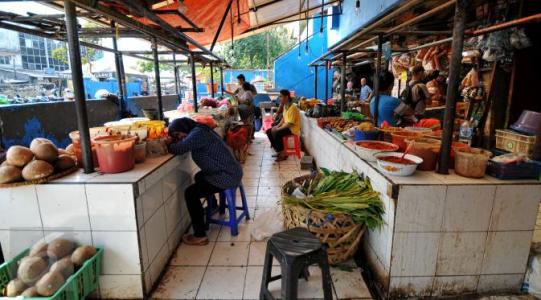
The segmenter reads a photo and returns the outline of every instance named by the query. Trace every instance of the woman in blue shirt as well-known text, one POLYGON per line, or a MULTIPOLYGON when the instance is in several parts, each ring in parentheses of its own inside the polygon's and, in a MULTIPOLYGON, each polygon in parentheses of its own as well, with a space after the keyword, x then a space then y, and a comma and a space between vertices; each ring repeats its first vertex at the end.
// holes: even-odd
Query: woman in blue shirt
MULTIPOLYGON (((396 119, 394 110, 400 105, 400 99, 390 96, 392 90, 394 85, 394 76, 390 71, 384 70, 380 73, 379 80, 379 88, 380 94, 379 98, 377 126, 380 126, 385 120, 392 126, 396 126, 398 121, 398 117, 396 119)), ((370 111, 373 117, 375 114, 375 97, 373 97, 370 103, 370 111)))
POLYGON ((236 187, 241 183, 242 175, 242 168, 229 149, 221 137, 209 127, 198 123, 188 118, 183 118, 172 121, 168 129, 169 134, 173 141, 169 146, 170 153, 178 155, 191 152, 192 158, 195 164, 202 170, 195 175, 195 183, 188 187, 185 192, 185 197, 188 209, 192 222, 192 226, 194 231, 194 235, 185 235, 183 238, 184 243, 191 245, 205 245, 209 243, 208 239, 205 232, 206 228, 204 218, 204 210, 202 205, 200 199, 227 189, 236 187))

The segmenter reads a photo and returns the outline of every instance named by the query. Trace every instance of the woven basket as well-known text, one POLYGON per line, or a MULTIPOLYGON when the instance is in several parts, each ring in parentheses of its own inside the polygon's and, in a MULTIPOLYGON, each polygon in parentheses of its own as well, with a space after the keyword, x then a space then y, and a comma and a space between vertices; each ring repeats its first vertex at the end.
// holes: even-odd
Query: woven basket
MULTIPOLYGON (((367 227, 362 224, 355 224, 353 220, 349 215, 343 214, 331 214, 321 210, 309 209, 299 205, 290 205, 286 204, 282 200, 282 208, 285 226, 288 229, 298 227, 304 227, 319 238, 321 242, 328 244, 328 253, 329 263, 334 265, 345 261, 354 255, 358 248, 361 239, 367 227)), ((282 189, 282 196, 291 194, 298 184, 305 182, 311 178, 308 174, 294 179, 286 183, 282 189)))

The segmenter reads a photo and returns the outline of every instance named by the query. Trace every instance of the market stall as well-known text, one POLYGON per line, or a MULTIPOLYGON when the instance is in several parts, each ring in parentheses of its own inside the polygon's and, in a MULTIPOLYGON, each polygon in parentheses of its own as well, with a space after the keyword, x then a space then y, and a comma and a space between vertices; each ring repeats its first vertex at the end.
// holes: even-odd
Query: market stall
POLYGON ((519 290, 524 276, 541 193, 541 183, 536 180, 501 180, 488 176, 478 179, 467 178, 454 174, 442 175, 429 171, 417 171, 414 175, 407 177, 385 175, 376 163, 362 159, 358 147, 351 143, 346 143, 331 133, 319 127, 316 120, 303 116, 302 135, 305 146, 317 162, 318 166, 335 170, 356 171, 368 177, 375 191, 379 192, 385 207, 384 225, 379 229, 369 231, 363 243, 368 262, 383 290, 389 297, 458 295, 472 293, 489 293, 519 290))
POLYGON ((364 243, 365 256, 379 284, 381 295, 387 298, 414 296, 449 296, 477 293, 519 292, 524 277, 541 194, 539 151, 534 145, 541 132, 539 107, 529 98, 518 99, 512 95, 523 89, 533 92, 529 85, 510 76, 510 69, 531 72, 520 58, 538 47, 539 41, 533 33, 539 26, 538 6, 525 0, 523 6, 508 2, 492 7, 485 3, 471 3, 467 1, 436 1, 429 3, 408 0, 346 38, 309 65, 315 67, 340 67, 338 93, 306 110, 303 116, 303 139, 307 150, 315 159, 318 166, 335 170, 356 171, 367 176, 385 204, 385 223, 380 230, 369 230, 364 243), (374 71, 374 94, 369 112, 360 100, 348 94, 346 83, 358 67, 370 64, 374 71), (426 109, 409 124, 395 107, 403 104, 417 110, 410 94, 419 81, 427 91, 423 99, 426 109), (391 110, 382 110, 380 102, 393 106, 391 110), (532 8, 533 15, 525 14, 525 7, 532 8), (482 19, 487 25, 483 27, 474 21, 482 19), (394 90, 388 80, 394 77, 394 90))

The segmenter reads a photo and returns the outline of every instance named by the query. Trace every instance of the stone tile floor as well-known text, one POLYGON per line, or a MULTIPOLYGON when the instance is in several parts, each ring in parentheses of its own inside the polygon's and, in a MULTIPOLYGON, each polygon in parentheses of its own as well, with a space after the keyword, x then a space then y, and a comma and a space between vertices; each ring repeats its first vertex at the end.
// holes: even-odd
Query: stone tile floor
POLYGON ((539 242, 541 242, 541 205, 540 203, 538 215, 537 217, 536 226, 534 231, 533 240, 534 243, 539 242))
MULTIPOLYGON (((172 259, 159 285, 151 297, 155 299, 259 299, 259 294, 266 242, 252 240, 251 229, 253 219, 241 225, 238 236, 232 238, 228 227, 224 227, 212 225, 208 233, 211 243, 203 248, 181 244, 172 259)), ((251 154, 244 165, 244 177, 243 181, 252 219, 269 209, 275 208, 280 197, 280 188, 285 182, 306 172, 300 170, 300 162, 292 157, 278 164, 274 162, 273 153, 264 134, 256 133, 256 139, 250 149, 251 154)), ((359 270, 350 261, 349 268, 332 268, 331 273, 335 288, 334 298, 339 299, 372 299, 359 270)), ((319 268, 311 267, 309 281, 299 280, 299 299, 319 299, 323 297, 319 268)), ((280 291, 280 281, 275 281, 269 286, 272 293, 278 296, 280 291)), ((280 268, 274 267, 273 274, 278 272, 280 268)))

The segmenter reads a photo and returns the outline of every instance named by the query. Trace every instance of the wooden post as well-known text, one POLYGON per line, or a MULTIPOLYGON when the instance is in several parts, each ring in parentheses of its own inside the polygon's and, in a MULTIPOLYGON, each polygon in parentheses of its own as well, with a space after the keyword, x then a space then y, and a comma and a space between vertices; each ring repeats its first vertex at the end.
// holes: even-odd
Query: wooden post
POLYGON ((460 94, 459 91, 461 65, 464 37, 464 33, 466 14, 467 0, 457 0, 455 8, 452 48, 452 54, 450 60, 448 84, 446 99, 446 105, 444 117, 443 128, 442 143, 440 153, 440 157, 437 172, 441 174, 448 174, 450 156, 452 148, 454 124, 456 109, 456 101, 460 94))
POLYGON ((376 71, 374 79, 375 106, 374 113, 374 123, 377 127, 378 125, 379 110, 380 92, 380 84, 379 80, 381 72, 381 60, 382 52, 383 36, 382 34, 378 34, 378 45, 377 52, 376 67, 376 71))
POLYGON ((213 98, 215 97, 214 84, 214 76, 213 63, 210 63, 210 75, 211 91, 211 97, 213 98))
POLYGON ((192 81, 194 108, 195 112, 198 112, 197 90, 196 72, 195 63, 195 57, 192 52, 190 55, 190 60, 192 77, 192 81))

